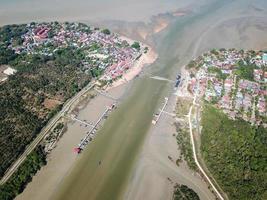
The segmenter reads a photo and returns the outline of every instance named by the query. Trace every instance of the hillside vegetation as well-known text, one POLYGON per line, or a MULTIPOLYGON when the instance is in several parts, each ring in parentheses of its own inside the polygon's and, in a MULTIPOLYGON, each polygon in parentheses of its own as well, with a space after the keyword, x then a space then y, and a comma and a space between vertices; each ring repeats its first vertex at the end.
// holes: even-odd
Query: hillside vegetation
POLYGON ((122 39, 116 34, 112 33, 107 29, 93 28, 81 23, 58 23, 60 22, 38 23, 33 22, 28 24, 14 25, 8 25, 0 28, 0 128, 0 177, 2 177, 6 171, 54 115, 60 111, 64 103, 92 81, 92 78, 101 79, 102 83, 110 83, 114 80, 119 78, 131 67, 136 58, 142 56, 140 43, 134 43, 132 48, 127 41, 122 39))
POLYGON ((28 155, 26 159, 23 163, 18 169, 5 184, 0 186, 0 200, 10 200, 14 199, 17 195, 23 191, 27 184, 27 183, 31 181, 32 177, 42 166, 46 164, 46 157, 42 147, 38 146, 32 153, 28 155))
POLYGON ((8 64, 17 70, 17 73, 9 77, 8 81, 1 83, 0 92, 0 178, 8 168, 24 150, 27 144, 29 144, 51 117, 61 109, 62 104, 85 86, 91 79, 91 75, 84 73, 79 66, 82 53, 72 48, 67 48, 59 50, 52 56, 24 54, 16 54, 11 50, 7 50, 10 43, 10 36, 18 38, 23 29, 24 25, 19 26, 7 26, 0 29, 0 64, 8 64))
POLYGON ((242 120, 231 120, 223 113, 212 106, 206 104, 202 116, 202 126, 203 126, 201 138, 201 152, 210 171, 219 184, 228 195, 230 199, 237 200, 246 200, 250 199, 257 200, 263 200, 267 199, 267 130, 261 126, 257 127, 252 127, 249 123, 242 120))

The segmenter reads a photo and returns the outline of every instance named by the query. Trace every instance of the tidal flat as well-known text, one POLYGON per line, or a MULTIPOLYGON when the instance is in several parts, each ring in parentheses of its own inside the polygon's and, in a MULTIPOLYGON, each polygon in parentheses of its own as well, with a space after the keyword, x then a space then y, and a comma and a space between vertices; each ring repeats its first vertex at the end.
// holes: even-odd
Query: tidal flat
MULTIPOLYGON (((210 48, 226 48, 267 49, 267 39, 265 35, 267 28, 267 22, 266 1, 262 0, 248 1, 250 0, 224 1, 217 0, 195 1, 175 1, 174 4, 159 0, 152 4, 150 0, 140 3, 145 9, 132 6, 136 0, 126 5, 122 1, 117 4, 112 4, 105 3, 94 7, 94 3, 81 4, 76 2, 77 6, 70 13, 70 2, 55 1, 58 5, 52 8, 48 16, 45 5, 43 10, 34 9, 25 16, 24 6, 16 8, 11 3, 7 3, 5 7, 1 7, 1 24, 40 20, 51 20, 92 21, 101 25, 101 21, 120 21, 121 32, 128 36, 139 37, 134 32, 139 23, 146 24, 152 16, 161 13, 166 13, 183 8, 191 10, 187 15, 173 17, 167 26, 159 32, 151 33, 145 39, 155 50, 159 56, 155 62, 144 70, 141 76, 132 82, 125 92, 126 94, 119 107, 107 120, 95 140, 80 156, 72 167, 68 169, 59 182, 53 184, 54 189, 48 195, 53 199, 165 199, 173 192, 173 188, 165 181, 167 177, 186 185, 195 190, 202 199, 214 199, 206 184, 189 171, 183 173, 187 168, 174 168, 169 162, 167 156, 170 151, 174 155, 178 147, 169 144, 176 139, 171 137, 171 133, 160 136, 163 129, 154 130, 151 126, 153 116, 165 96, 172 96, 173 86, 169 83, 150 79, 151 74, 173 79, 181 67, 194 58, 210 48), (120 15, 114 7, 119 4, 124 5, 125 10, 120 15), (69 8, 64 10, 59 7, 60 3, 69 8), (103 5, 111 7, 105 11, 103 5), (97 164, 101 160, 101 167, 97 164), (155 6, 152 11, 148 9, 155 6), (23 18, 18 17, 19 12, 23 18), (95 10, 90 13, 90 9, 95 10), (122 18, 128 14, 130 16, 122 18), (132 22, 136 26, 131 26, 132 22), (151 155, 151 151, 156 152, 151 155), (78 10, 82 13, 77 14, 78 10), (99 11, 97 15, 93 14, 99 11)), ((163 127, 169 130, 169 121, 165 118, 163 127)), ((34 191, 34 195, 41 196, 45 194, 41 191, 34 191)), ((113 31, 119 26, 108 25, 113 31)), ((31 185, 27 186, 25 194, 31 189, 31 185)), ((30 4, 30 0, 25 5, 30 4)), ((45 175, 49 177, 49 172, 45 175)), ((51 6, 52 2, 47 4, 51 6)))

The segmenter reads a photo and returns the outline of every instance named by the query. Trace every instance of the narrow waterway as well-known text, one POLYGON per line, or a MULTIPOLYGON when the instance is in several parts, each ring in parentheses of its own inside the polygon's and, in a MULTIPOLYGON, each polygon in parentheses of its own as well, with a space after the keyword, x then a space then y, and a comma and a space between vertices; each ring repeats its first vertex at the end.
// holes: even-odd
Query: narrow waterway
MULTIPOLYGON (((170 96, 173 90, 173 85, 166 82, 150 79, 150 75, 174 78, 182 66, 201 53, 212 48, 230 48, 234 47, 238 48, 255 49, 267 48, 266 32, 267 28, 267 0, 79 0, 75 1, 67 0, 49 0, 45 1, 37 0, 0 0, 0 24, 23 23, 34 21, 79 21, 100 24, 106 25, 109 21, 119 20, 121 27, 128 26, 129 30, 125 34, 132 32, 134 36, 135 28, 131 29, 132 23, 150 26, 149 21, 151 17, 160 13, 165 14, 170 11, 184 10, 189 11, 184 17, 171 18, 169 26, 164 31, 150 35, 146 40, 154 47, 159 56, 158 60, 146 69, 144 73, 136 80, 126 92, 126 96, 118 108, 108 118, 95 139, 78 158, 74 166, 62 180, 60 184, 54 186, 54 191, 51 200, 87 200, 91 199, 108 200, 124 199, 128 186, 140 153, 145 140, 148 136, 152 118, 158 107, 163 101, 165 96, 170 96)), ((210 197, 212 193, 204 194, 208 186, 199 184, 198 193, 201 198, 210 197)), ((195 183, 189 180, 187 186, 192 187, 195 183)), ((50 194, 37 194, 45 199, 50 194)), ((136 199, 134 195, 128 199, 136 199)), ((107 26, 112 28, 112 24, 107 26)))
MULTIPOLYGON (((149 129, 153 115, 158 105, 162 100, 164 96, 168 96, 172 90, 173 86, 167 83, 153 80, 149 78, 150 74, 171 78, 176 75, 180 67, 202 51, 214 46, 219 47, 229 47, 231 43, 224 43, 223 37, 221 41, 214 40, 214 44, 199 40, 216 29, 216 23, 222 19, 226 21, 236 17, 243 17, 252 13, 245 11, 250 8, 252 1, 247 0, 241 1, 223 0, 225 1, 210 1, 206 4, 196 8, 191 14, 182 18, 172 21, 170 25, 163 33, 153 36, 149 39, 154 42, 156 50, 159 54, 159 59, 147 70, 143 76, 136 81, 128 92, 129 94, 120 106, 109 118, 96 139, 84 152, 74 168, 62 182, 59 188, 56 189, 52 199, 64 200, 81 199, 98 199, 100 200, 121 199, 134 163, 149 129), (101 160, 101 165, 98 164, 101 160)), ((236 41, 235 35, 240 31, 234 25, 232 38, 224 38, 230 41, 236 41)), ((241 43, 233 43, 239 48, 250 48, 248 41, 241 43)), ((210 35, 210 39, 214 36, 210 35)), ((263 1, 258 2, 263 4, 263 1)))

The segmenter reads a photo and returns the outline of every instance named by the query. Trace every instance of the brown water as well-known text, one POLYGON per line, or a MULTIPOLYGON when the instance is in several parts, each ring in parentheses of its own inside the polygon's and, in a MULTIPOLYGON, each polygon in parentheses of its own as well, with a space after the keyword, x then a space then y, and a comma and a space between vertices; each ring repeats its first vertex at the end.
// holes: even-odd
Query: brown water
POLYGON ((143 76, 136 81, 128 92, 128 96, 121 105, 109 118, 93 143, 83 153, 70 173, 55 190, 53 199, 59 200, 88 199, 113 200, 122 198, 134 164, 151 123, 152 116, 162 98, 170 94, 173 86, 167 83, 153 80, 149 78, 150 74, 163 76, 171 78, 177 74, 179 68, 201 52, 213 47, 264 48, 267 38, 263 38, 258 42, 260 38, 256 37, 251 37, 252 33, 262 38, 266 32, 266 2, 262 0, 236 0, 178 1, 148 0, 144 1, 134 0, 123 1, 119 0, 81 1, 63 1, 39 1, 29 0, 2 4, 0 0, 0 3, 5 6, 0 8, 0 23, 22 22, 34 20, 35 13, 38 20, 81 20, 85 21, 121 19, 129 21, 147 21, 151 15, 189 5, 193 12, 187 16, 173 20, 170 25, 164 32, 151 36, 148 40, 152 42, 159 54, 159 58, 146 72, 143 76), (239 26, 239 21, 246 22, 246 30, 239 26), (30 10, 28 5, 34 5, 30 10), (262 25, 260 27, 254 24, 262 25))
MULTIPOLYGON (((151 67, 147 74, 136 82, 129 93, 130 95, 123 103, 118 110, 114 112, 101 131, 94 144, 89 147, 83 155, 81 159, 74 169, 58 189, 53 199, 108 199, 122 199, 125 188, 134 163, 151 123, 152 116, 160 100, 163 95, 168 95, 172 88, 169 84, 152 80, 147 76, 151 73, 168 77, 173 77, 181 66, 194 56, 198 55, 200 51, 214 46, 219 47, 229 47, 232 41, 235 46, 239 48, 252 48, 251 44, 258 39, 251 37, 241 43, 240 35, 250 35, 250 32, 241 32, 239 27, 236 22, 230 27, 231 35, 227 34, 223 34, 220 39, 213 43, 211 42, 205 43, 205 41, 209 41, 220 27, 220 19, 227 28, 233 23, 232 19, 237 18, 242 21, 247 19, 242 16, 251 15, 260 15, 251 23, 247 22, 247 26, 253 26, 257 22, 262 24, 266 18, 259 17, 265 13, 251 7, 252 1, 214 1, 201 7, 196 8, 194 13, 181 19, 174 20, 165 32, 152 38, 155 42, 156 48, 159 54, 159 59, 151 67), (97 164, 101 159, 102 165, 97 164), (209 34, 209 38, 204 37, 209 34)), ((264 30, 256 30, 260 32, 264 30)))
POLYGON ((0 24, 19 23, 31 21, 53 21, 57 20, 62 21, 88 21, 111 20, 134 21, 148 21, 151 16, 169 11, 173 11, 178 8, 191 5, 196 0, 144 0, 84 0, 34 0, 0 0, 0 24))

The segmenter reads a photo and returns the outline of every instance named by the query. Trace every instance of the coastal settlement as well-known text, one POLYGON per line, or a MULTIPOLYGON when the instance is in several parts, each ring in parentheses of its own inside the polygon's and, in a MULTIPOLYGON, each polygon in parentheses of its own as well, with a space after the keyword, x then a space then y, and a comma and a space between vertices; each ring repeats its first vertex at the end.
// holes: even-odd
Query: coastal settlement
POLYGON ((177 92, 177 120, 176 127, 178 133, 176 137, 181 153, 180 157, 177 161, 177 166, 181 162, 183 157, 191 169, 199 171, 202 177, 207 181, 218 198, 223 199, 226 194, 230 199, 251 199, 253 198, 262 199, 266 190, 266 168, 266 163, 262 160, 267 154, 266 150, 267 122, 266 102, 267 100, 267 56, 266 52, 262 51, 227 49, 215 49, 205 53, 192 61, 182 69, 182 80, 177 92), (260 186, 255 189, 255 185, 260 186))
MULTIPOLYGON (((51 57, 55 55, 57 52, 61 53, 62 49, 67 48, 75 49, 77 51, 81 52, 79 67, 85 73, 90 73, 96 77, 103 73, 102 81, 111 81, 122 76, 124 72, 132 66, 132 62, 142 55, 140 54, 141 46, 137 41, 131 45, 125 40, 121 39, 118 35, 111 33, 108 29, 100 30, 97 28, 91 28, 85 24, 77 23, 63 23, 53 22, 51 23, 32 23, 25 25, 25 29, 19 38, 10 38, 10 43, 9 48, 13 50, 17 54, 22 54, 39 55, 51 57)), ((3 81, 7 79, 2 79, 3 81)))
POLYGON ((194 61, 191 61, 188 66, 190 73, 190 78, 188 86, 189 93, 195 94, 198 91, 198 96, 208 102, 213 104, 220 109, 232 119, 240 118, 253 124, 258 125, 262 124, 265 127, 267 127, 267 114, 266 110, 267 90, 267 54, 262 52, 237 50, 233 49, 229 50, 222 49, 218 51, 214 50, 205 54, 194 61))
MULTIPOLYGON (((43 127, 58 113, 67 102, 67 106, 77 98, 71 99, 77 94, 86 92, 93 85, 97 85, 101 90, 122 77, 125 73, 133 67, 135 63, 142 55, 148 51, 148 48, 137 42, 132 41, 110 32, 108 29, 102 29, 91 27, 81 23, 61 23, 57 22, 43 23, 33 23, 17 25, 8 25, 0 28, 0 82, 1 86, 0 91, 1 96, 0 100, 1 110, 1 136, 0 172, 1 178, 19 156, 25 149, 34 139, 38 139, 38 144, 40 140, 38 134, 43 127), (19 106, 19 109, 12 108, 12 106, 19 106), (6 102, 8 98, 8 105, 6 102)), ((44 162, 45 158, 43 155, 50 151, 62 134, 63 125, 60 121, 53 128, 51 135, 45 138, 48 146, 44 149, 42 147, 32 153, 28 152, 21 162, 22 166, 11 176, 7 183, 1 186, 1 194, 6 199, 12 199, 29 181, 31 176, 37 171, 44 162), (23 178, 18 182, 16 177, 23 172, 24 174, 23 178), (42 158, 40 162, 34 163, 38 157, 42 158), (34 173, 27 173, 33 170, 34 173)))

